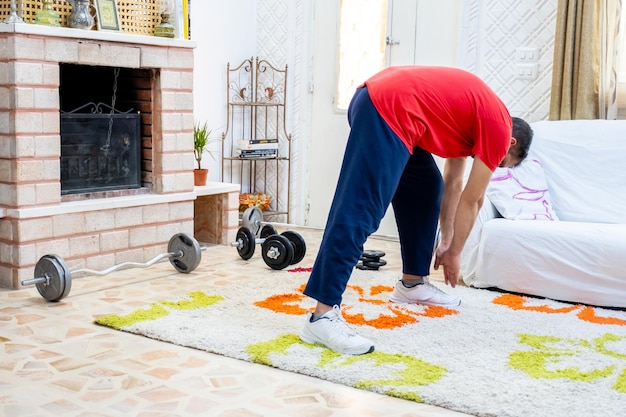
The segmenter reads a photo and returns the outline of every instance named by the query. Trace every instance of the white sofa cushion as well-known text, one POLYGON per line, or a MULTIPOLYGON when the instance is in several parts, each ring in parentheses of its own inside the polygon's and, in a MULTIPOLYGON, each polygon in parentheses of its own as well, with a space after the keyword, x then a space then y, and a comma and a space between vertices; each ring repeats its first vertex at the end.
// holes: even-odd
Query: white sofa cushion
POLYGON ((536 158, 526 158, 519 166, 512 168, 496 168, 485 194, 501 215, 506 219, 519 220, 545 220, 554 221, 559 220, 553 209, 550 196, 542 165, 536 158))
POLYGON ((544 121, 531 124, 535 134, 529 157, 539 159, 543 166, 554 209, 561 221, 569 221, 607 223, 626 223, 626 183, 624 171, 624 151, 626 147, 626 122, 622 120, 615 121, 599 120, 573 120, 569 121, 544 121))

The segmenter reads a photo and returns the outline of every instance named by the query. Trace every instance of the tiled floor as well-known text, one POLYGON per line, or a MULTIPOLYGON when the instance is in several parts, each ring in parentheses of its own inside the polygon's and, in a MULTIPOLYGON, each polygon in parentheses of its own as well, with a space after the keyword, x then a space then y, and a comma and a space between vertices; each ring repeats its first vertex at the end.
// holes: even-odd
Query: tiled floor
MULTIPOLYGON (((92 324, 95 317, 115 313, 123 314, 154 301, 175 297, 203 287, 207 280, 255 279, 255 272, 267 268, 258 251, 250 261, 242 261, 231 246, 209 246, 203 252, 201 265, 189 275, 177 273, 167 260, 150 267, 120 270, 104 276, 76 277, 68 297, 57 303, 49 303, 42 299, 34 287, 18 291, 0 290, 0 415, 14 417, 41 416, 191 416, 246 417, 268 416, 329 417, 360 416, 445 417, 465 415, 443 409, 375 394, 312 378, 128 334, 92 324)), ((384 250, 388 270, 400 270, 398 241, 371 237, 364 248, 384 250)), ((307 242, 307 256, 296 266, 311 267, 322 232, 310 229, 296 229, 307 242)), ((287 229, 277 225, 279 233, 287 229)))

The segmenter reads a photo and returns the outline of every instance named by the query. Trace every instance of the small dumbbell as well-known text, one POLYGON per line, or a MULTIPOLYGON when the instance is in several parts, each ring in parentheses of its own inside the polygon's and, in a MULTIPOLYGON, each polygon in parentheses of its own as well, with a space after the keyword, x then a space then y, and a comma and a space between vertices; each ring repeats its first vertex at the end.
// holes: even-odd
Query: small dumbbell
POLYGON ((365 270, 378 270, 382 266, 386 265, 388 263, 386 261, 381 259, 386 254, 382 251, 376 250, 365 250, 360 257, 359 262, 356 266, 358 269, 365 270))
POLYGON ((256 244, 262 244, 268 236, 277 234, 276 230, 273 226, 269 225, 264 225, 260 232, 261 239, 257 239, 253 231, 246 226, 240 227, 236 235, 236 241, 231 243, 231 246, 236 247, 239 255, 244 260, 248 260, 254 255, 256 244))
POLYGON ((295 264, 299 262, 304 258, 306 251, 306 243, 301 235, 292 231, 285 231, 280 235, 276 234, 268 237, 262 244, 262 255, 265 262, 270 268, 278 270, 284 269, 289 265, 295 264))
POLYGON ((306 245, 304 239, 298 233, 291 231, 287 231, 279 235, 271 225, 264 225, 260 232, 261 238, 257 239, 252 232, 245 226, 240 228, 237 233, 237 240, 230 245, 236 247, 241 258, 247 260, 251 258, 255 251, 256 244, 261 244, 262 250, 262 256, 265 263, 273 269, 283 269, 289 265, 300 262, 304 258, 306 251, 306 245))

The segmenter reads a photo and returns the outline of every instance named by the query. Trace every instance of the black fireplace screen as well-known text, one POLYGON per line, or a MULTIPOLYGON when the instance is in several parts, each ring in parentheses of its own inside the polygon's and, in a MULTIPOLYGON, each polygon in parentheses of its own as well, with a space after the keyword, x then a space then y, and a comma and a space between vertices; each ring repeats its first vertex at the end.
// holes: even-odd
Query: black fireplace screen
POLYGON ((141 182, 140 115, 136 113, 110 114, 87 114, 61 113, 61 195, 124 189, 140 188, 141 182))

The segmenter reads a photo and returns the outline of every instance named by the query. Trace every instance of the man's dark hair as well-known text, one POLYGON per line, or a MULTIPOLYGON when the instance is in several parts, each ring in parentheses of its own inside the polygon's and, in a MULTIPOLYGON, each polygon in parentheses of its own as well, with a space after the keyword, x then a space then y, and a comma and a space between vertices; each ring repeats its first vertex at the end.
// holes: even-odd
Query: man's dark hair
POLYGON ((516 117, 512 117, 512 135, 517 141, 516 145, 511 149, 515 155, 519 158, 519 162, 523 161, 528 155, 529 150, 532 142, 533 136, 533 130, 527 122, 520 118, 516 117))

